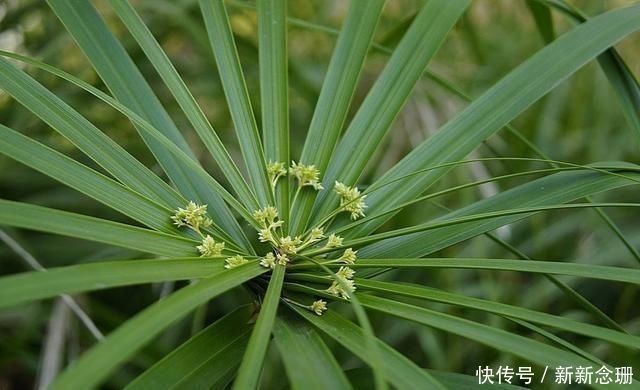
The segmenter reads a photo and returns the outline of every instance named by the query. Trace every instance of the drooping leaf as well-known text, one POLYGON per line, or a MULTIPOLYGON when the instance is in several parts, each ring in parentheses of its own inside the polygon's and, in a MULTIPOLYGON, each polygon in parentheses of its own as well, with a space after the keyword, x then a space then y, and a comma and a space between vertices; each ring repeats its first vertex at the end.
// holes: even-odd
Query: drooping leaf
POLYGON ((61 294, 71 294, 88 291, 146 283, 154 283, 166 281, 194 279, 212 276, 224 270, 222 261, 199 258, 172 258, 159 260, 138 260, 106 262, 76 265, 50 269, 45 272, 39 271, 21 273, 0 278, 0 308, 21 304, 40 299, 54 297, 61 294))
POLYGON ((200 243, 193 240, 129 225, 45 207, 0 199, 0 225, 5 225, 67 236, 93 241, 165 256, 191 256, 196 255, 196 246, 200 243))
POLYGON ((154 388, 221 388, 227 385, 233 376, 242 356, 242 352, 246 346, 252 326, 249 321, 253 311, 252 305, 244 305, 215 322, 194 336, 155 364, 126 386, 127 390, 140 390, 154 388))
MULTIPOLYGON (((313 325, 341 344, 365 362, 371 365, 371 358, 366 347, 365 337, 362 329, 333 310, 329 310, 321 316, 317 316, 307 310, 293 306, 289 307, 306 319, 313 325)), ((383 342, 378 340, 378 349, 382 355, 385 364, 382 367, 385 372, 385 376, 391 384, 400 389, 415 389, 416 383, 435 389, 444 389, 445 387, 430 375, 407 358, 383 342)))
POLYGON ((240 266, 220 273, 210 278, 202 279, 197 283, 179 290, 168 297, 155 303, 127 321, 110 334, 103 341, 84 353, 82 357, 70 365, 56 380, 53 385, 53 389, 84 389, 96 387, 140 348, 150 341, 164 329, 172 324, 206 301, 267 271, 255 263, 240 266))

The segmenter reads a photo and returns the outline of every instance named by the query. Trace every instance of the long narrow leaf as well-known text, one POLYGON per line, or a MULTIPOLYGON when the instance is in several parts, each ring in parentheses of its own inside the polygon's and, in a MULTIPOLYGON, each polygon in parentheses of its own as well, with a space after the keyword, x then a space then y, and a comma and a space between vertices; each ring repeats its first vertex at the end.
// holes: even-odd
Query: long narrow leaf
MULTIPOLYGON (((520 207, 551 205, 567 202, 600 192, 610 190, 632 184, 632 182, 617 177, 607 176, 592 172, 563 172, 532 181, 448 214, 435 220, 439 221, 474 214, 520 207)), ((462 224, 410 235, 406 237, 384 240, 361 249, 359 253, 361 257, 416 257, 425 256, 438 250, 521 219, 522 215, 462 224)), ((639 175, 627 173, 637 179, 639 175)))
POLYGON ((181 259, 173 258, 160 260, 139 260, 108 262, 76 265, 50 269, 45 272, 38 271, 21 273, 0 278, 0 308, 26 303, 35 300, 54 297, 61 294, 71 294, 129 285, 177 280, 183 280, 207 277, 225 270, 221 260, 207 260, 200 258, 189 258, 181 259))
MULTIPOLYGON (((209 191, 213 190, 218 194, 241 215, 248 221, 255 224, 253 217, 249 211, 195 161, 190 158, 167 138, 145 120, 120 103, 98 89, 75 77, 65 72, 34 59, 9 52, 0 51, 0 55, 10 57, 37 67, 68 81, 92 94, 102 100, 128 117, 132 121, 139 126, 139 129, 164 146, 168 152, 173 154, 176 159, 185 167, 191 170, 191 174, 201 182, 210 187, 209 191)), ((240 242, 244 242, 249 250, 254 252, 248 241, 243 231, 239 231, 238 234, 241 238, 240 242)), ((214 225, 221 218, 226 218, 225 214, 221 215, 215 214, 215 218, 214 225)), ((218 233, 228 237, 227 233, 218 229, 218 233)), ((237 223, 234 218, 234 224, 237 225, 237 223)))
POLYGON ((192 256, 196 254, 197 241, 133 226, 55 209, 0 199, 0 225, 5 225, 73 237, 141 251, 166 256, 192 256))
POLYGON ((253 330, 241 364, 233 388, 239 390, 244 389, 257 388, 264 360, 271 337, 271 331, 274 323, 279 302, 286 269, 284 266, 277 265, 272 273, 270 281, 262 303, 259 315, 253 330))
MULTIPOLYGON (((598 57, 598 62, 614 90, 620 101, 623 112, 631 128, 635 133, 636 139, 640 141, 640 84, 635 76, 628 67, 616 49, 612 47, 598 57)), ((573 20, 579 23, 585 23, 588 19, 580 10, 563 0, 533 0, 532 1, 542 3, 538 6, 545 6, 559 11, 573 20)))
POLYGON ((183 207, 186 203, 184 199, 153 173, 127 152, 120 146, 59 98, 25 73, 13 66, 5 58, 0 58, 0 87, 57 131, 73 143, 88 156, 128 187, 171 208, 183 207))
MULTIPOLYGON (((445 162, 459 160, 470 152, 485 139, 508 123, 519 114, 590 60, 626 36, 640 28, 640 4, 604 13, 576 27, 541 50, 510 73, 415 149, 377 182, 381 183, 423 168, 445 162)), ((449 170, 444 169, 431 172, 402 185, 389 186, 367 198, 370 212, 384 210, 414 197, 421 193, 449 170)), ((351 234, 362 236, 384 223, 390 216, 356 228, 351 234)))
MULTIPOLYGON (((461 336, 520 357, 526 360, 544 366, 592 366, 592 362, 572 353, 548 345, 532 339, 507 332, 499 329, 428 309, 397 302, 379 297, 360 295, 364 305, 378 311, 399 317, 461 336)), ((594 388, 608 389, 610 385, 602 385, 593 383, 594 388)), ((618 388, 625 388, 619 384, 618 388)))
POLYGON ((495 302, 451 293, 436 289, 414 285, 384 282, 373 280, 357 279, 356 284, 361 288, 388 294, 394 294, 413 297, 485 311, 504 316, 517 318, 590 337, 594 339, 600 339, 629 348, 640 349, 640 337, 634 336, 566 318, 515 306, 495 302))
POLYGON ((196 284, 183 288, 170 296, 150 306, 120 326, 103 341, 84 353, 82 357, 67 368, 56 380, 53 385, 53 389, 85 389, 95 387, 101 383, 107 376, 164 329, 186 315, 201 304, 226 291, 262 273, 266 270, 253 262, 218 274, 210 278, 201 280, 196 284))
MULTIPOLYGON (((307 310, 293 306, 289 307, 312 324, 342 345, 368 364, 372 364, 371 357, 366 346, 365 336, 363 330, 352 322, 341 316, 333 310, 329 310, 321 316, 317 316, 307 310)), ((382 368, 385 372, 385 376, 397 389, 416 389, 414 385, 418 383, 431 389, 445 389, 445 387, 417 365, 382 341, 378 340, 378 348, 385 362, 382 368)))
MULTIPOLYGON (((359 109, 332 157, 323 181, 324 188, 332 188, 335 180, 342 181, 349 185, 355 184, 373 153, 378 147, 428 63, 444 40, 447 34, 465 10, 470 2, 466 0, 434 0, 426 3, 415 18, 409 29, 393 53, 386 66, 359 109)), ((320 193, 316 201, 315 213, 316 219, 328 214, 338 201, 334 191, 325 191, 320 193)))
POLYGON ((109 0, 110 5, 136 39, 138 43, 149 58, 182 109, 194 129, 195 129, 239 197, 247 207, 257 207, 255 198, 216 133, 173 65, 164 52, 152 34, 144 24, 140 17, 128 2, 121 0, 109 0))
POLYGON ((277 317, 273 331, 275 342, 280 352, 290 384, 294 390, 352 389, 347 379, 342 369, 328 348, 317 333, 311 326, 290 316, 277 317))
MULTIPOLYGON (((351 2, 346 18, 340 32, 307 134, 300 161, 306 164, 314 164, 322 172, 326 169, 343 127, 369 47, 371 43, 385 0, 356 0, 351 2)), ((315 198, 316 191, 303 191, 300 197, 297 209, 293 216, 291 231, 297 232, 304 227, 309 217, 315 198)))
MULTIPOLYGON (((257 2, 259 49, 260 90, 262 121, 262 138, 265 156, 269 162, 281 162, 287 165, 290 159, 289 134, 288 68, 287 55, 287 25, 286 21, 287 9, 287 2, 283 0, 261 0, 257 2)), ((289 221, 289 180, 279 180, 276 187, 276 205, 285 224, 284 231, 289 221)))
MULTIPOLYGON (((598 279, 640 284, 640 270, 636 269, 564 262, 555 262, 531 260, 522 260, 479 258, 379 258, 373 259, 359 258, 357 262, 349 266, 355 268, 417 267, 432 268, 448 268, 502 270, 577 276, 598 279)), ((314 264, 292 264, 291 269, 298 269, 313 268, 314 264)), ((328 263, 327 267, 338 267, 342 264, 328 263)))
MULTIPOLYGON (((92 64, 98 74, 115 97, 134 112, 148 121, 191 159, 197 161, 183 137, 120 42, 111 32, 90 1, 66 1, 48 0, 50 7, 63 23, 73 38, 92 64)), ((189 167, 185 167, 163 144, 139 128, 137 129, 169 177, 184 196, 189 199, 208 206, 210 211, 217 216, 218 223, 239 242, 243 242, 241 229, 219 196, 208 188, 208 185, 191 172, 189 167)))
POLYGON ((147 198, 142 196, 94 170, 69 158, 58 152, 7 127, 0 124, 0 152, 65 184, 138 221, 154 229, 172 234, 176 232, 175 226, 171 226, 170 218, 172 211, 147 198))
POLYGON ((225 6, 222 0, 200 0, 200 6, 217 64, 220 76, 244 159, 250 178, 259 201, 262 206, 273 204, 273 198, 270 184, 267 177, 266 164, 254 115, 243 74, 225 6))
POLYGON ((221 388, 225 385, 212 387, 213 383, 218 383, 221 378, 227 377, 239 365, 241 353, 234 360, 234 352, 238 346, 242 347, 246 345, 251 328, 249 320, 253 310, 252 305, 245 305, 225 316, 197 334, 151 367, 126 386, 127 390, 141 390, 155 388, 199 388, 203 387, 212 388, 221 388))

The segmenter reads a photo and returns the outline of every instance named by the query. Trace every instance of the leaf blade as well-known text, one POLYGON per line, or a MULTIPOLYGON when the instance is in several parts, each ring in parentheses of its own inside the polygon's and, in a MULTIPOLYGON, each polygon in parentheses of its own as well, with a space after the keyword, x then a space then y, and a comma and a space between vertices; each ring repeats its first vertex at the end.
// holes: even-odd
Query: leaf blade
MULTIPOLYGON (((309 128, 300 159, 304 164, 314 164, 321 173, 328 167, 329 161, 338 141, 341 132, 349 109, 364 62, 383 8, 384 0, 357 0, 351 2, 345 21, 338 36, 337 42, 318 99, 309 128)), ((315 191, 304 191, 301 195, 293 217, 291 231, 296 232, 305 227, 316 196, 315 191)))
MULTIPOLYGON (((367 96, 350 124, 331 159, 323 180, 324 187, 332 188, 335 180, 343 182, 348 185, 353 185, 361 175, 374 150, 378 147, 429 61, 443 42, 445 37, 469 4, 468 0, 435 0, 427 2, 416 16, 408 31, 398 45, 378 79, 367 96)), ((328 214, 337 203, 337 195, 331 191, 326 191, 319 194, 316 202, 314 222, 328 214)))
POLYGON ((234 359, 234 354, 230 353, 236 344, 246 345, 251 328, 248 322, 253 311, 251 305, 245 305, 226 315, 200 332, 149 368, 126 386, 128 390, 140 390, 154 388, 167 388, 177 386, 184 387, 209 386, 218 378, 226 376, 229 369, 239 364, 241 355, 234 359))
POLYGON ((84 353, 82 357, 66 369, 56 380, 53 385, 53 389, 84 389, 94 387, 99 384, 114 370, 123 363, 137 350, 146 344, 163 329, 187 314, 201 304, 218 295, 264 272, 264 268, 253 263, 237 267, 179 290, 168 297, 153 304, 126 322, 106 337, 103 341, 84 353))
POLYGON ((289 316, 277 317, 274 329, 274 340, 280 352, 290 384, 294 390, 352 389, 349 383, 342 369, 328 348, 317 333, 308 325, 289 316))
POLYGON ((192 256, 196 254, 195 247, 199 242, 193 240, 120 223, 40 206, 0 199, 0 224, 73 237, 133 249, 164 256, 192 256))
POLYGON ((233 386, 234 389, 242 389, 257 388, 264 360, 268 347, 282 289, 285 273, 285 266, 276 265, 272 273, 266 293, 255 325, 238 371, 238 375, 233 386))
POLYGON ((234 124, 247 170, 260 204, 264 206, 273 205, 273 196, 266 172, 266 164, 254 115, 240 63, 224 2, 217 0, 199 0, 200 7, 217 64, 220 77, 234 124))
POLYGON ((210 261, 200 258, 181 259, 176 258, 157 260, 136 260, 93 263, 54 268, 49 269, 45 272, 39 271, 21 273, 0 278, 0 308, 26 303, 35 300, 53 297, 62 294, 69 294, 137 284, 152 283, 175 280, 185 280, 211 276, 224 270, 222 261, 210 261))
MULTIPOLYGON (((408 173, 433 165, 458 160, 470 152, 483 140, 501 128, 559 83, 600 53, 640 27, 640 6, 635 5, 614 10, 600 15, 576 27, 560 37, 530 58, 506 76, 411 152, 374 184, 378 185, 408 173)), ((402 185, 389 186, 367 198, 370 211, 379 211, 412 198, 421 193, 449 170, 445 169, 431 172, 402 185)), ((355 229, 351 234, 364 235, 378 227, 391 217, 386 217, 355 229)))
MULTIPOLYGON (((332 310, 326 312, 321 316, 317 316, 304 309, 293 306, 288 306, 293 310, 329 336, 333 338, 368 364, 372 364, 370 356, 366 347, 365 335, 362 329, 332 310)), ((396 387, 400 389, 415 389, 415 384, 419 383, 437 389, 444 389, 444 387, 430 375, 404 356, 383 342, 378 340, 378 349, 384 358, 385 363, 382 367, 385 371, 385 378, 396 387)))

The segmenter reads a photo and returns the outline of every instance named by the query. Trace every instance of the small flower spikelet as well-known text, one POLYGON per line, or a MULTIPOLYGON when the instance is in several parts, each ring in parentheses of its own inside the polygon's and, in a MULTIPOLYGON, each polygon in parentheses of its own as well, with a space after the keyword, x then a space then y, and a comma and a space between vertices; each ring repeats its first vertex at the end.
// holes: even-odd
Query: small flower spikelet
POLYGON ((225 247, 225 242, 216 243, 214 239, 210 235, 206 235, 206 237, 202 241, 202 245, 196 246, 202 257, 207 257, 220 256, 225 247))
POLYGON ((356 289, 355 283, 352 279, 355 273, 356 272, 352 269, 343 265, 336 273, 336 280, 334 280, 332 284, 326 291, 331 294, 340 297, 344 299, 350 299, 350 294, 354 292, 356 289))
POLYGON ((352 279, 355 273, 355 271, 354 270, 350 268, 345 266, 341 266, 337 273, 335 274, 346 279, 352 279))
POLYGON ((354 264, 357 259, 357 251, 355 251, 351 248, 347 248, 344 252, 342 256, 337 260, 342 261, 348 264, 354 264))
POLYGON ((364 201, 367 195, 361 195, 360 191, 355 187, 350 187, 336 180, 334 190, 340 197, 340 206, 343 211, 349 212, 352 220, 356 220, 357 218, 365 216, 364 211, 367 207, 364 201))
POLYGON ((341 280, 339 281, 334 281, 330 287, 326 291, 330 294, 340 297, 344 299, 350 299, 350 294, 357 290, 353 280, 346 279, 340 276, 337 277, 341 280))
POLYGON ((324 234, 324 230, 321 228, 316 227, 311 230, 309 240, 315 242, 325 237, 324 234))
POLYGON ((275 267, 276 263, 276 257, 272 254, 274 253, 268 252, 261 260, 259 264, 264 267, 273 269, 275 267))
POLYGON ((288 254, 276 254, 277 262, 279 265, 286 266, 287 264, 290 260, 287 255, 288 254))
POLYGON ((278 218, 278 210, 272 206, 268 206, 264 208, 254 211, 253 216, 263 228, 272 228, 274 225, 281 226, 283 221, 276 221, 278 218))
POLYGON ((320 316, 324 313, 323 312, 327 310, 327 304, 324 300, 320 299, 320 300, 315 301, 308 307, 319 316, 320 316))
POLYGON ((190 201, 185 208, 178 208, 175 213, 171 218, 176 226, 180 227, 187 226, 199 233, 201 228, 207 228, 214 222, 209 218, 207 216, 207 205, 199 205, 192 201, 190 201))
POLYGON ((239 255, 235 255, 237 256, 230 257, 225 260, 226 264, 224 268, 229 269, 235 268, 243 264, 248 263, 248 260, 243 257, 239 255))
POLYGON ((279 179, 287 174, 287 170, 282 162, 273 162, 269 161, 267 165, 267 171, 269 179, 273 188, 275 188, 279 179))
POLYGON ((292 161, 292 165, 289 169, 289 174, 295 176, 298 181, 299 187, 308 186, 312 186, 316 190, 322 190, 323 188, 319 181, 319 177, 320 173, 318 169, 313 165, 306 165, 292 161))
POLYGON ((302 240, 298 237, 292 238, 288 236, 281 239, 279 244, 280 250, 286 254, 296 254, 298 250, 298 246, 302 245, 302 240))
POLYGON ((325 246, 327 248, 334 248, 339 247, 341 246, 343 242, 343 238, 339 236, 334 234, 330 234, 327 240, 327 242, 325 246))

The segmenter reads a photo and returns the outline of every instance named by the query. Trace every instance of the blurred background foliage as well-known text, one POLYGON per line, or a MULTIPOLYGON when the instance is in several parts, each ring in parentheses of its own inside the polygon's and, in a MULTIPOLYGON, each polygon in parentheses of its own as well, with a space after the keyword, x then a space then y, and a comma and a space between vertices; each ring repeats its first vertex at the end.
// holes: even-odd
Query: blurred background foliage
MULTIPOLYGON (((520 116, 513 124, 551 158, 578 163, 619 160, 640 163, 640 155, 610 84, 595 62, 589 64, 520 116)), ((468 12, 450 35, 428 68, 474 98, 544 45, 525 0, 474 0, 468 12)), ((177 68, 234 157, 241 161, 227 106, 196 0, 140 0, 132 1, 177 68)), ((293 157, 299 155, 335 41, 335 29, 339 29, 348 7, 346 0, 306 0, 289 2, 289 15, 295 19, 289 29, 290 110, 293 157)), ((578 262, 634 266, 635 259, 592 210, 546 212, 497 231, 498 235, 534 259, 573 259, 578 262)), ((39 58, 106 90, 91 66, 43 0, 1 0, 0 5, 0 48, 39 58)), ((403 281, 418 282, 457 292, 585 320, 551 283, 542 277, 505 272, 435 270, 401 271, 403 281)), ((422 366, 473 374, 478 365, 519 364, 511 358, 457 337, 371 313, 377 334, 422 366)), ((463 108, 467 103, 427 75, 419 82, 362 183, 370 183, 463 108)), ((41 352, 54 306, 53 302, 42 302, 0 313, 0 389, 29 388, 34 386, 40 364, 41 352)), ((136 223, 45 176, 0 155, 0 198, 18 200, 127 222, 136 223)), ((27 70, 158 174, 162 172, 128 120, 95 98, 59 79, 31 68, 27 70)), ((131 258, 135 253, 88 242, 33 232, 6 230, 46 267, 111 258, 131 258)), ((105 333, 177 285, 164 284, 107 290, 77 297, 88 313, 105 333)), ((220 180, 214 166, 147 59, 106 5, 94 2, 127 49, 203 163, 220 180)), ((595 281, 583 286, 578 279, 562 278, 636 335, 640 325, 627 320, 640 317, 638 288, 595 281)), ((259 112, 257 20, 250 2, 226 1, 255 111, 259 112)), ((0 121, 96 169, 101 168, 0 90, 0 121)), ((526 176, 463 190, 437 199, 438 204, 428 203, 414 206, 392 221, 396 225, 407 225, 425 220, 534 178, 526 176)), ((184 340, 191 328, 191 318, 168 330, 108 383, 117 389, 184 340)), ((421 0, 388 0, 374 42, 393 49, 421 0)), ((493 162, 458 167, 440 182, 439 189, 507 173, 545 167, 537 162, 493 162)), ((474 153, 473 157, 536 157, 528 147, 507 132, 499 132, 474 153)), ((510 253, 483 235, 436 254, 441 256, 512 257, 510 253)), ((382 50, 371 49, 352 108, 353 114, 389 57, 382 50)), ((66 352, 70 360, 94 341, 88 332, 67 311, 66 352)), ((587 348, 613 365, 632 365, 640 369, 640 357, 598 341, 590 341, 587 348)), ((634 74, 640 74, 640 37, 637 33, 616 46, 634 74)), ((213 320, 248 296, 238 290, 210 302, 206 322, 213 320)), ((0 275, 26 271, 29 267, 7 246, 0 243, 0 275)), ((607 210, 635 246, 640 247, 640 225, 624 211, 607 210)), ((632 2, 624 0, 577 0, 572 3, 591 16, 632 2)), ((499 317, 467 311, 465 317, 527 334, 532 333, 499 317)), ((631 187, 596 199, 637 202, 637 189, 631 187)), ((573 23, 554 11, 554 24, 557 35, 571 28, 573 23)), ((337 358, 353 369, 362 365, 356 358, 338 348, 337 358)), ((275 376, 283 370, 275 354, 264 373, 275 376)), ((437 304, 427 304, 443 311, 460 313, 463 309, 437 304)), ((585 342, 576 335, 565 335, 569 341, 585 342)))

